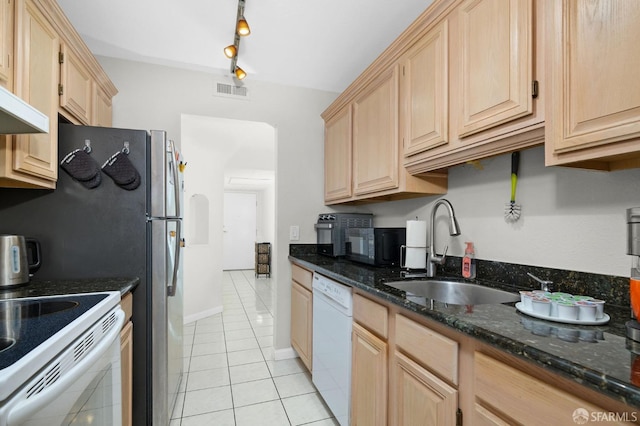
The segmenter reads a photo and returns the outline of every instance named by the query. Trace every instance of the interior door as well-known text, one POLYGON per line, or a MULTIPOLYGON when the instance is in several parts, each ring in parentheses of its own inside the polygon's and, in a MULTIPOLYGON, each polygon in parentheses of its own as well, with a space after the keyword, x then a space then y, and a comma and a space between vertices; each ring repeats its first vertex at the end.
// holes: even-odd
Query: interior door
POLYGON ((254 269, 255 263, 255 248, 256 236, 257 198, 255 193, 244 193, 224 192, 224 199, 223 257, 223 270, 230 270, 254 269))

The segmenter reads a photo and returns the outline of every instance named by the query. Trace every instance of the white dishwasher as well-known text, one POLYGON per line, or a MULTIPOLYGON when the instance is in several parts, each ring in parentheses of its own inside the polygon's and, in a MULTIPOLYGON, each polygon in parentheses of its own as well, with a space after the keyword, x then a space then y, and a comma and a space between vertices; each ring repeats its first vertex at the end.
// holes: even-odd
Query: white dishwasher
POLYGON ((338 283, 324 276, 314 273, 313 278, 313 345, 312 354, 313 364, 312 381, 341 426, 349 426, 350 418, 351 376, 351 356, 352 343, 351 339, 352 325, 352 293, 351 288, 338 283))

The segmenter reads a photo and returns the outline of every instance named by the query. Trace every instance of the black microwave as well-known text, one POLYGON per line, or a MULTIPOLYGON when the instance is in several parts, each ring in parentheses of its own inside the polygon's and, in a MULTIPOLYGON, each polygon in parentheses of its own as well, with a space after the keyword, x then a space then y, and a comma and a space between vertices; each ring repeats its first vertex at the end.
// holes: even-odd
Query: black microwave
POLYGON ((345 231, 345 240, 346 252, 345 257, 350 260, 376 266, 396 266, 400 264, 400 254, 401 246, 405 245, 406 241, 406 228, 347 228, 345 231))

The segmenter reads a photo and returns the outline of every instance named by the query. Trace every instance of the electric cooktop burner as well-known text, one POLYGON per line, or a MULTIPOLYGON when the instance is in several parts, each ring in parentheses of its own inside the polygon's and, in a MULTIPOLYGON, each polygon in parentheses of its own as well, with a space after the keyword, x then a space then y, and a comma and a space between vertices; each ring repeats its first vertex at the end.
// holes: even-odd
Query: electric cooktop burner
POLYGON ((0 301, 0 318, 12 318, 17 314, 21 319, 33 318, 66 310, 78 306, 78 302, 74 301, 53 301, 49 300, 41 301, 37 300, 33 301, 15 300, 5 301, 0 301))
POLYGON ((11 347, 15 343, 15 339, 7 338, 2 337, 1 339, 0 337, 0 352, 1 352, 11 347))

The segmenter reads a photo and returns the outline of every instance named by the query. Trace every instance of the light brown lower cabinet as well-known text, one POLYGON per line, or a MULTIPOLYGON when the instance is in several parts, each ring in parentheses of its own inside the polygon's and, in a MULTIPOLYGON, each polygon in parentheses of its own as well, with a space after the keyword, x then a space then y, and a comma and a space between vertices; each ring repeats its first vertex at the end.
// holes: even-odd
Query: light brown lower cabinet
POLYGON ((396 351, 393 358, 394 382, 389 392, 390 397, 394 399, 391 425, 431 425, 456 426, 456 414, 458 407, 458 391, 411 359, 396 351))
POLYGON ((290 331, 291 339, 291 344, 308 370, 312 372, 312 348, 313 316, 312 277, 312 272, 295 264, 292 264, 291 299, 291 327, 290 331))
POLYGON ((352 386, 351 409, 351 426, 385 426, 387 422, 387 378, 388 346, 386 342, 374 335, 358 324, 354 322, 352 338, 352 386))
POLYGON ((311 371, 312 343, 311 337, 312 335, 312 293, 293 280, 291 295, 291 341, 292 345, 307 368, 311 371))
MULTIPOLYGON (((541 425, 582 424, 577 417, 584 412, 588 416, 585 421, 591 423, 589 417, 591 413, 603 413, 607 411, 603 408, 547 383, 480 352, 476 352, 474 358, 475 375, 474 379, 475 397, 474 424, 491 425, 512 425, 516 424, 541 425), (578 409, 585 410, 578 413, 578 409)), ((614 423, 622 425, 635 423, 621 421, 614 423)))
POLYGON ((622 425, 637 421, 637 411, 633 408, 534 364, 493 347, 442 324, 421 316, 369 294, 355 289, 353 331, 351 425, 385 425, 396 426, 415 425, 444 426, 465 425, 574 425, 574 414, 579 407, 589 413, 622 413, 623 418, 613 423, 622 425))

